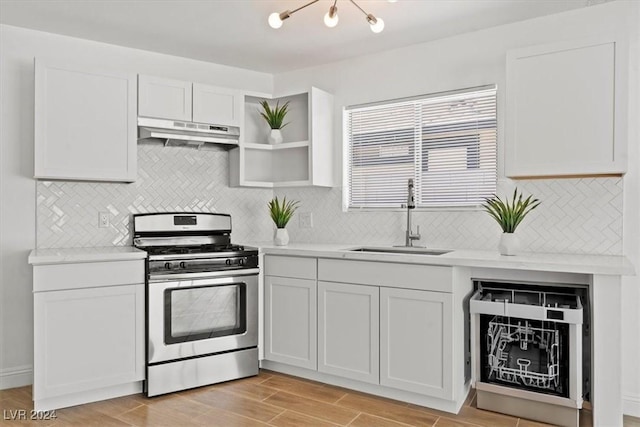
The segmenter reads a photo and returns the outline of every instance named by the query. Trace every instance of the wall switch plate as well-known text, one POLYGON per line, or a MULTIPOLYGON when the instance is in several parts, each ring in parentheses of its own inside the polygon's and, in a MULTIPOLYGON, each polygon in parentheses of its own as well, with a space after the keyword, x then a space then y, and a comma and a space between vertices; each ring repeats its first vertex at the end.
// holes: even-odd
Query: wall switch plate
POLYGON ((313 222, 312 213, 310 212, 300 212, 299 217, 299 227, 302 228, 313 228, 313 222))
POLYGON ((109 212, 99 212, 99 216, 98 225, 99 228, 108 228, 110 224, 110 221, 109 212))

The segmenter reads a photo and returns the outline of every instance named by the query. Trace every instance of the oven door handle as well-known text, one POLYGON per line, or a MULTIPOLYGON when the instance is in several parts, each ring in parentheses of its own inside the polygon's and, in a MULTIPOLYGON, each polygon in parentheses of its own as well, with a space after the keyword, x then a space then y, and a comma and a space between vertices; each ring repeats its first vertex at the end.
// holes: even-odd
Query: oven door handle
POLYGON ((149 277, 149 283, 183 280, 199 280, 212 278, 229 277, 237 277, 255 275, 259 274, 259 268, 252 268, 250 269, 230 270, 210 272, 175 274, 155 274, 149 277))

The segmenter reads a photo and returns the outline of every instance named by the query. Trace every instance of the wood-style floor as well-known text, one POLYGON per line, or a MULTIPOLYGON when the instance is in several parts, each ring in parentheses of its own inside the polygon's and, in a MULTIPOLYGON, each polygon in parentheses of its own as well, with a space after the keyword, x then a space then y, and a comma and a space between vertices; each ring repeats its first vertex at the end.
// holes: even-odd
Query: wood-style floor
MULTIPOLYGON (((14 426, 22 425, 53 426, 218 426, 224 427, 243 426, 276 426, 287 427, 310 426, 395 427, 409 426, 464 427, 480 426, 495 427, 531 427, 545 425, 525 420, 476 409, 473 391, 458 416, 412 405, 268 371, 261 371, 259 376, 152 398, 136 395, 62 409, 56 411, 57 419, 48 421, 30 421, 10 420, 12 411, 32 409, 31 386, 0 391, 1 425, 14 426)), ((625 417, 625 427, 640 427, 640 419, 625 417)), ((588 415, 581 423, 589 427, 588 415)))

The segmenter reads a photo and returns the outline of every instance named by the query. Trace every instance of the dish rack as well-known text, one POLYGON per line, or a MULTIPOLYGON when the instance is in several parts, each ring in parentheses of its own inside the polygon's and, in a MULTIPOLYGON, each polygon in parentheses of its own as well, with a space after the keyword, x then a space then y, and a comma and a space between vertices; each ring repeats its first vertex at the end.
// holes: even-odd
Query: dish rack
POLYGON ((560 337, 557 329, 543 327, 533 327, 529 321, 521 319, 506 318, 496 315, 489 323, 486 337, 487 341, 489 372, 489 378, 514 384, 519 384, 529 387, 541 389, 553 389, 558 387, 560 374, 560 337))

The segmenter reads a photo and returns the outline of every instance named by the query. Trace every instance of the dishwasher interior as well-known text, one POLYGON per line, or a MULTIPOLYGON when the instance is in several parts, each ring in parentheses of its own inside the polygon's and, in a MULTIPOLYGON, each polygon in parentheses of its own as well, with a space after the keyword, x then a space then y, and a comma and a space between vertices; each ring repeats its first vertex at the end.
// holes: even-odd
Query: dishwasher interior
MULTIPOLYGON (((475 291, 469 303, 472 323, 472 339, 473 377, 478 393, 478 407, 497 411, 506 406, 536 407, 538 412, 559 413, 558 417, 551 420, 574 420, 584 401, 590 399, 591 358, 590 317, 589 294, 587 286, 569 284, 519 283, 484 280, 474 280, 475 291)), ((519 410, 515 409, 512 415, 520 415, 519 410)), ((524 414, 530 416, 528 408, 524 414)))

